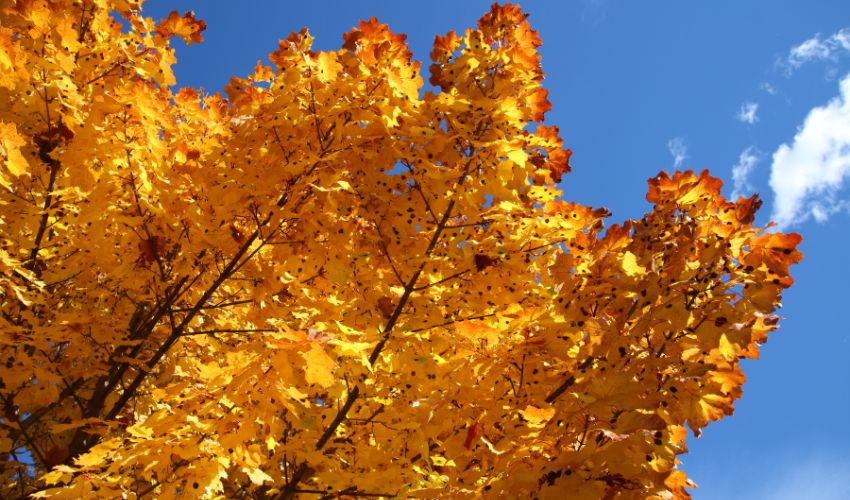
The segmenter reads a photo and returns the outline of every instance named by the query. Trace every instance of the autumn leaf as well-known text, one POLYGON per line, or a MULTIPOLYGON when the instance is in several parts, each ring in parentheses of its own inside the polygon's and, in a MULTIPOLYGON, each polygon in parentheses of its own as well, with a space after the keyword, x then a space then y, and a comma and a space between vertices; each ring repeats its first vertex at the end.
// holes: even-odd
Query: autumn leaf
POLYGON ((18 134, 15 123, 0 123, 0 155, 5 157, 4 164, 8 171, 14 176, 20 176, 27 172, 29 165, 20 150, 26 143, 23 137, 18 134))
POLYGON ((642 274, 646 272, 646 268, 642 266, 637 263, 637 257, 632 252, 626 251, 623 255, 622 266, 627 275, 632 276, 638 275, 642 274))
POLYGON ((543 425, 547 422, 554 416, 555 412, 554 408, 539 408, 529 405, 525 409, 518 411, 531 427, 539 427, 543 425))
POLYGON ((309 384, 317 384, 325 388, 331 387, 336 381, 334 374, 335 363, 318 344, 312 344, 310 349, 302 354, 305 364, 305 378, 309 384))
POLYGON ((186 44, 199 43, 203 41, 202 33, 206 28, 206 24, 203 20, 196 20, 194 12, 188 11, 182 16, 176 11, 172 11, 167 18, 161 21, 155 30, 163 37, 179 36, 186 44))
POLYGON ((258 468, 249 469, 247 468, 243 468, 243 472, 247 474, 250 480, 253 484, 260 485, 267 481, 272 482, 275 480, 262 470, 258 468))

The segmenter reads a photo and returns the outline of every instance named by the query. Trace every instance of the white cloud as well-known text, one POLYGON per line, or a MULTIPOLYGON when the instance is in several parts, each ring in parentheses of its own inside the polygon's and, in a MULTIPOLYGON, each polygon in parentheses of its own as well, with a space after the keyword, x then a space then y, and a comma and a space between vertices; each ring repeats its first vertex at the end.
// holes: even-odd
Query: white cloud
POLYGON ((818 34, 811 38, 792 48, 789 53, 784 62, 785 69, 789 74, 806 63, 814 61, 836 61, 842 53, 850 51, 850 28, 844 28, 824 39, 818 34))
POLYGON ((739 157, 738 163, 734 165, 732 169, 733 192, 730 198, 734 200, 742 196, 747 197, 751 196, 754 189, 749 181, 750 175, 761 158, 760 152, 754 147, 750 146, 741 153, 739 157))
POLYGON ((792 48, 787 59, 789 64, 793 67, 796 68, 807 62, 814 60, 827 60, 831 55, 831 49, 827 42, 821 40, 818 33, 815 37, 808 39, 799 45, 792 48))
POLYGON ((763 82, 760 84, 760 88, 766 92, 771 95, 776 95, 778 92, 776 88, 771 84, 768 82, 763 82))
POLYGON ((841 46, 845 51, 850 51, 850 28, 844 28, 836 33, 832 35, 831 40, 836 44, 841 46))
POLYGON ((737 115, 737 119, 742 122, 750 125, 754 124, 759 120, 757 115, 759 104, 754 102, 746 102, 742 104, 742 105, 737 115))
POLYGON ((679 137, 668 140, 667 146, 670 153, 673 157, 673 168, 679 168, 687 157, 687 146, 683 138, 679 137))
POLYGON ((775 197, 772 218, 782 227, 802 222, 812 217, 819 221, 824 221, 835 213, 848 207, 848 203, 837 198, 846 178, 850 177, 850 73, 840 83, 840 95, 830 100, 826 105, 812 108, 791 143, 782 144, 773 154, 770 181, 775 197))

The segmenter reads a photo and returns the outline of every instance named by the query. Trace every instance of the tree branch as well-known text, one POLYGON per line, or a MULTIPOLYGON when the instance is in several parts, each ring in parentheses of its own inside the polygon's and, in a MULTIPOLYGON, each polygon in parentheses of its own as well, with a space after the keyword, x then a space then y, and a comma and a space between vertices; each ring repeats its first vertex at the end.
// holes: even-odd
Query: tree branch
POLYGON ((568 379, 546 397, 544 401, 551 404, 560 396, 570 387, 575 384, 576 380, 574 376, 571 375, 568 379))
POLYGON ((213 330, 195 331, 185 332, 180 335, 184 337, 190 336, 201 335, 214 335, 220 333, 271 333, 279 331, 275 329, 215 329, 213 330))
POLYGON ((435 328, 447 326, 459 322, 476 320, 490 317, 495 316, 495 313, 486 313, 488 314, 476 315, 463 318, 459 318, 442 323, 437 324, 425 327, 410 330, 411 333, 416 333, 429 330, 435 328))
MULTIPOLYGON (((224 308, 244 304, 253 303, 255 299, 247 299, 243 300, 239 300, 230 302, 224 302, 207 306, 204 306, 200 309, 204 310, 224 308)), ((191 308, 175 308, 171 310, 177 313, 182 312, 186 312, 191 311, 191 308)))
MULTIPOLYGON (((416 284, 424 268, 426 262, 435 248, 450 218, 456 202, 453 197, 449 203, 431 238, 423 256, 423 260, 405 286, 403 293, 393 312, 388 319, 381 338, 373 349, 368 359, 370 364, 374 366, 409 300, 415 289, 416 284)), ((360 394, 360 386, 355 386, 348 394, 342 408, 338 411, 336 416, 317 442, 316 450, 322 450, 345 418, 360 394)), ((302 463, 277 499, 289 499, 293 497, 298 484, 311 474, 308 469, 312 470, 306 463, 302 463)), ((469 174, 472 163, 472 158, 468 158, 464 169, 453 190, 455 193, 462 186, 469 174)))
POLYGON ((476 222, 448 225, 446 229, 449 230, 454 230, 461 229, 469 227, 476 227, 490 224, 494 221, 491 219, 483 219, 483 220, 476 222))
POLYGON ((27 264, 27 268, 33 271, 37 276, 41 276, 41 271, 36 264, 38 255, 45 235, 49 218, 49 210, 53 201, 53 193, 58 172, 60 168, 59 162, 49 156, 50 152, 53 148, 52 142, 47 142, 39 146, 39 159, 50 167, 48 184, 46 188, 46 194, 42 208, 42 214, 27 264))
POLYGON ((469 269, 462 271, 458 272, 434 282, 418 287, 414 288, 414 291, 421 291, 429 288, 446 282, 459 277, 470 272, 470 270, 469 269))

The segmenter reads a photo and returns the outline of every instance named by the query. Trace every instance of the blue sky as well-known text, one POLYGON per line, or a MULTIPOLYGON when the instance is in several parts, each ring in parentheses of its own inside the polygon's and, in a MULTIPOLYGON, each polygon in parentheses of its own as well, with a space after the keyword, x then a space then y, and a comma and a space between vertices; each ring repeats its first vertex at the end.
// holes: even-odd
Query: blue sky
MULTIPOLYGON (((696 499, 850 498, 850 329, 844 313, 850 311, 846 298, 850 277, 846 247, 850 242, 850 5, 847 1, 702 1, 555 0, 522 2, 542 38, 543 65, 553 107, 546 122, 558 125, 573 153, 573 172, 563 180, 567 199, 612 209, 614 221, 639 216, 649 208, 645 200, 646 180, 662 169, 708 169, 725 180, 726 195, 758 192, 766 202, 758 221, 778 220, 785 229, 802 233, 805 261, 793 270, 797 284, 785 294, 782 325, 763 349, 762 359, 745 364, 748 381, 734 416, 707 428, 702 438, 690 440, 691 453, 684 456, 684 468, 701 487, 693 492, 696 499)), ((490 6, 486 1, 379 2, 291 2, 257 1, 232 2, 151 0, 145 7, 150 16, 163 17, 171 10, 192 10, 208 23, 204 44, 178 48, 177 80, 181 86, 203 87, 212 92, 221 90, 231 75, 245 76, 290 32, 309 26, 317 49, 337 49, 345 33, 360 19, 375 15, 397 32, 406 33, 416 59, 427 61, 434 35, 470 27, 490 6)))

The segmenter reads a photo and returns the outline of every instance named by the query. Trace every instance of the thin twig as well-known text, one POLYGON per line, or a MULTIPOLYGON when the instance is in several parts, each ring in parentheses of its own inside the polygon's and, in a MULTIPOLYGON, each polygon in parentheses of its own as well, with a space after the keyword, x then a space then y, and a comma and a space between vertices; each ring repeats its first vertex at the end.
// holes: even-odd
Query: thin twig
POLYGON ((193 331, 189 332, 185 332, 181 334, 182 337, 200 335, 214 335, 220 333, 271 333, 279 331, 275 329, 215 329, 213 330, 193 331))
POLYGON ((424 327, 409 330, 410 333, 416 333, 436 328, 448 326, 452 324, 465 321, 469 321, 487 318, 490 317, 495 316, 495 313, 486 313, 488 314, 477 315, 461 318, 459 318, 445 322, 424 327))
POLYGON ((454 273, 451 275, 434 282, 418 287, 414 288, 414 291, 421 291, 429 288, 446 282, 459 277, 470 272, 470 270, 469 269, 454 273))

